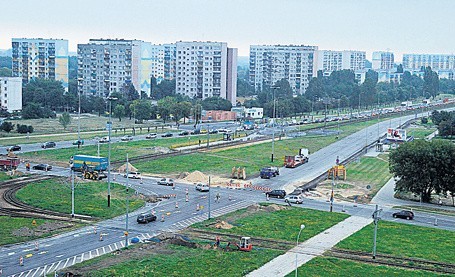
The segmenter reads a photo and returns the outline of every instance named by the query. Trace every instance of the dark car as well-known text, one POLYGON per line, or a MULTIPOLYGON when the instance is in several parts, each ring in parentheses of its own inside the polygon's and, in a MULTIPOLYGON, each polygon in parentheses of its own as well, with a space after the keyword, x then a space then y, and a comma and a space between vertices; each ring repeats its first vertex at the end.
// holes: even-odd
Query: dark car
POLYGON ((45 149, 48 148, 52 148, 56 147, 56 143, 54 142, 46 142, 42 144, 41 147, 45 149))
POLYGON ((177 135, 182 136, 190 135, 189 134, 189 132, 187 131, 182 131, 177 135))
POLYGON ((157 218, 156 215, 154 215, 150 213, 142 213, 137 216, 137 223, 146 223, 154 221, 156 221, 157 218))
POLYGON ((12 146, 6 149, 8 152, 11 151, 19 151, 21 150, 21 146, 17 145, 13 145, 15 146, 12 146))
POLYGON ((174 135, 171 133, 164 133, 166 134, 162 134, 161 137, 171 137, 174 135))
POLYGON ((287 195, 286 194, 285 190, 273 190, 269 192, 266 192, 266 195, 269 197, 283 198, 287 195))
POLYGON ((52 166, 47 164, 36 164, 38 165, 34 165, 32 168, 32 169, 37 170, 43 170, 48 171, 52 169, 52 166))
POLYGON ((76 145, 84 145, 84 140, 82 139, 80 140, 73 141, 73 143, 71 144, 76 145))
POLYGON ((396 218, 401 218, 409 220, 412 220, 414 217, 414 213, 411 211, 405 210, 400 211, 395 213, 393 213, 393 217, 396 218))

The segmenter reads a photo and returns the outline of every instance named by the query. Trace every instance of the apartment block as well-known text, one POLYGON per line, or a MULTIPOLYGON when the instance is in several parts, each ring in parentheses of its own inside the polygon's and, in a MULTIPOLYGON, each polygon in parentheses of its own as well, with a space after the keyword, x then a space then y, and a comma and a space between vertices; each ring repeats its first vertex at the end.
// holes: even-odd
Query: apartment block
POLYGON ((22 77, 0 77, 0 105, 2 109, 6 109, 9 112, 22 111, 22 81, 23 81, 22 77))
POLYGON ((310 81, 317 73, 317 55, 318 46, 271 45, 252 45, 250 48, 250 83, 254 86, 256 90, 261 90, 264 84, 268 86, 275 84, 278 80, 286 79, 289 83, 291 87, 296 94, 303 94, 308 86, 310 81))
POLYGON ((78 44, 78 92, 87 95, 94 95, 103 97, 107 97, 113 92, 122 92, 129 84, 133 84, 138 93, 143 92, 150 95, 150 86, 152 51, 151 43, 135 40, 131 40, 117 39, 113 40, 99 39, 90 39, 88 44, 78 44))
POLYGON ((68 88, 68 40, 58 39, 49 39, 35 38, 31 39, 25 38, 12 38, 12 77, 21 77, 24 85, 36 78, 48 79, 62 82, 63 87, 67 90, 68 88))
POLYGON ((365 71, 365 66, 366 52, 362 51, 353 51, 349 50, 339 51, 324 50, 320 50, 318 52, 318 56, 317 71, 322 70, 324 76, 329 76, 333 71, 346 70, 353 70, 354 72, 365 71))
POLYGON ((386 70, 390 70, 394 68, 394 55, 392 52, 388 52, 378 51, 377 52, 373 52, 372 57, 372 69, 377 71, 386 70))
POLYGON ((455 70, 455 55, 451 54, 452 55, 446 54, 403 54, 403 69, 408 71, 415 70, 419 70, 423 67, 427 67, 429 66, 435 71, 451 71, 455 70))
POLYGON ((183 42, 181 41, 176 43, 176 93, 186 95, 192 98, 203 99, 216 96, 226 99, 234 105, 236 104, 237 54, 237 49, 227 47, 227 43, 223 42, 183 42))

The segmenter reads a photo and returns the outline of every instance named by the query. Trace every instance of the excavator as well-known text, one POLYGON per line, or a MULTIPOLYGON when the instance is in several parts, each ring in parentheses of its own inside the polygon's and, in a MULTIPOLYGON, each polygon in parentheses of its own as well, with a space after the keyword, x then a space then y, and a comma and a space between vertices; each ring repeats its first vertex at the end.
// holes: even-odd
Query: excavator
POLYGON ((252 250, 253 246, 251 243, 251 238, 249 237, 241 237, 239 244, 238 244, 235 242, 232 243, 230 242, 227 243, 225 250, 229 251, 230 250, 237 250, 246 252, 250 252, 252 250), (236 248, 231 248, 231 244, 232 245, 236 246, 236 248))

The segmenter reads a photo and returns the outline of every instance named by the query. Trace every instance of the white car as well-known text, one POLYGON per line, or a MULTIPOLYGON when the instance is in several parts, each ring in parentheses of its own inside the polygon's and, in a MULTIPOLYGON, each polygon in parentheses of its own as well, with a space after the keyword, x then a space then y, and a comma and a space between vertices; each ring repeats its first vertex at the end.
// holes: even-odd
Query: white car
POLYGON ((303 197, 299 195, 289 195, 285 197, 285 202, 298 204, 302 204, 303 202, 303 197))
POLYGON ((153 139, 157 138, 157 134, 155 133, 151 133, 145 136, 147 137, 144 138, 149 139, 153 139))
MULTIPOLYGON (((141 173, 139 172, 128 172, 128 178, 135 179, 141 179, 141 173)), ((126 178, 127 176, 126 172, 123 176, 126 178)))
POLYGON ((109 137, 101 137, 103 138, 99 139, 99 143, 105 143, 109 142, 109 137))
POLYGON ((210 189, 209 185, 204 183, 197 183, 195 189, 201 192, 208 192, 210 189))
POLYGON ((123 136, 121 139, 121 141, 132 141, 133 139, 134 138, 130 135, 125 135, 127 136, 123 136))
POLYGON ((228 133, 229 131, 229 130, 222 128, 218 129, 217 128, 218 133, 228 133))

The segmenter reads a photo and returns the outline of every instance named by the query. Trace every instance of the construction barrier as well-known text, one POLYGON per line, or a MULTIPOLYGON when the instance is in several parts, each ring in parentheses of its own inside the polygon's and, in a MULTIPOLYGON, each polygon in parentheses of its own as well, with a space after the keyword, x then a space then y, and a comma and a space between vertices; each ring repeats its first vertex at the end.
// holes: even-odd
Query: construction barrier
POLYGON ((244 188, 247 188, 255 190, 264 191, 271 191, 272 189, 268 187, 265 187, 252 185, 252 183, 248 183, 250 184, 244 184, 244 188))
POLYGON ((171 194, 167 195, 157 196, 160 198, 169 198, 173 197, 176 198, 176 194, 171 194))

